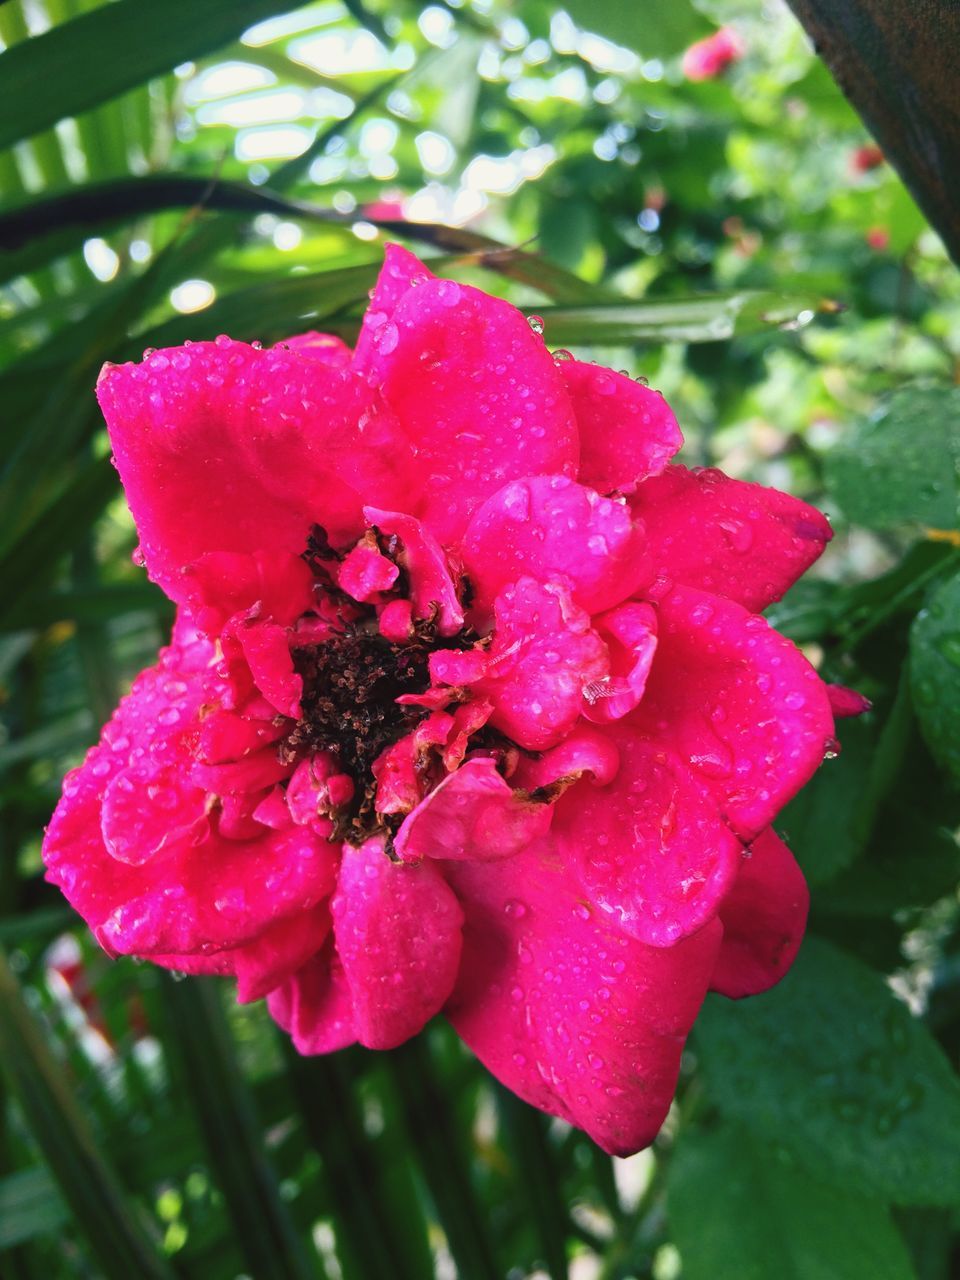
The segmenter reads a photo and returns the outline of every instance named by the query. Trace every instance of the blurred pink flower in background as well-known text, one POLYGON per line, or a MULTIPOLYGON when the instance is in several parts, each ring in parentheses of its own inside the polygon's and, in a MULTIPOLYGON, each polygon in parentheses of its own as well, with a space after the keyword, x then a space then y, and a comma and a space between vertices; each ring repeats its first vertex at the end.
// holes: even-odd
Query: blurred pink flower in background
POLYGON ((857 147, 850 155, 850 169, 857 175, 869 172, 881 166, 886 160, 880 147, 874 144, 857 147))
POLYGON ((857 695, 827 688, 800 652, 759 616, 817 557, 831 534, 823 515, 793 497, 711 471, 668 465, 682 440, 674 415, 658 393, 604 367, 550 354, 539 331, 507 302, 433 275, 409 253, 391 245, 354 351, 335 338, 309 333, 267 350, 224 338, 146 354, 143 363, 104 368, 98 391, 148 571, 179 607, 172 643, 137 681, 81 767, 69 776, 44 844, 48 871, 111 954, 135 955, 181 971, 234 976, 241 1001, 262 998, 302 1053, 323 1053, 356 1041, 376 1049, 398 1045, 442 1010, 488 1068, 524 1099, 587 1130, 608 1151, 625 1154, 653 1141, 673 1097, 683 1043, 709 988, 737 998, 769 988, 790 966, 804 930, 808 893, 797 865, 770 823, 832 747, 833 716, 864 709, 857 695))
POLYGON ((684 74, 689 81, 703 81, 718 77, 730 65, 742 57, 745 50, 744 41, 733 28, 723 27, 712 35, 701 40, 688 47, 684 53, 681 65, 684 74))

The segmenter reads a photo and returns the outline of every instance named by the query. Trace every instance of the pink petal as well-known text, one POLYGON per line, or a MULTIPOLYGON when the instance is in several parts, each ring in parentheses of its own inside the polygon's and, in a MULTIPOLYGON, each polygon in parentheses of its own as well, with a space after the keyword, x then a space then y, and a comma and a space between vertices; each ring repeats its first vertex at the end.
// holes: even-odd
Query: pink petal
POLYGON ((378 366, 380 359, 379 348, 385 339, 378 333, 392 318, 400 301, 411 288, 436 278, 416 256, 398 244, 389 243, 385 247, 383 265, 380 271, 365 314, 356 346, 354 360, 357 368, 365 372, 378 366))
POLYGON ((295 672, 287 629, 272 623, 260 623, 240 628, 236 633, 257 688, 280 714, 295 719, 301 715, 300 699, 303 692, 303 679, 295 672))
POLYGON ((710 788, 726 821, 744 840, 755 838, 820 765, 835 730, 824 683, 793 643, 771 629, 766 621, 726 599, 680 587, 659 604, 659 642, 642 703, 630 718, 650 737, 671 747, 710 788))
POLYGON ((450 771, 459 767, 462 763, 470 744, 470 738, 487 723, 494 708, 489 701, 474 699, 457 707, 453 713, 453 725, 447 739, 442 759, 445 768, 450 771))
POLYGON ((522 757, 513 778, 514 783, 528 790, 551 787, 558 782, 574 782, 588 772, 597 785, 606 786, 615 778, 620 766, 620 754, 616 744, 607 733, 581 723, 557 746, 536 755, 522 757))
POLYGON ((565 360, 559 365, 574 407, 581 443, 580 480, 603 493, 631 493, 644 478, 659 474, 684 441, 675 416, 660 393, 608 368, 574 360, 565 360))
POLYGON ((403 643, 414 635, 413 618, 413 606, 410 600, 404 599, 389 601, 378 613, 378 624, 380 632, 387 640, 396 643, 403 643))
POLYGON ((532 801, 525 795, 514 790, 499 774, 492 758, 480 757, 468 761, 444 779, 405 819, 395 839, 396 855, 404 862, 420 862, 423 858, 448 859, 483 859, 509 857, 547 832, 552 816, 552 805, 532 801))
POLYGON ((300 556, 284 552, 257 551, 252 553, 210 552, 200 556, 184 570, 182 590, 200 629, 211 636, 218 635, 233 616, 242 613, 257 619, 287 625, 294 623, 313 603, 313 574, 300 556))
POLYGON ((576 603, 592 614, 627 598, 647 576, 642 530, 634 525, 629 508, 559 474, 512 481, 482 504, 474 514, 464 536, 461 552, 469 578, 475 589, 474 606, 481 616, 490 614, 495 597, 502 588, 524 574, 543 580, 551 578, 566 582, 576 603))
POLYGON ((354 791, 354 784, 349 776, 341 772, 336 756, 329 752, 316 752, 309 757, 300 761, 293 772, 285 792, 286 805, 295 824, 312 826, 318 831, 323 828, 316 825, 352 799, 354 791))
POLYGON ((246 344, 222 339, 153 353, 140 365, 106 366, 97 387, 117 463, 151 575, 176 599, 184 598, 181 569, 208 552, 303 552, 313 522, 321 523, 334 541, 362 533, 361 500, 391 504, 408 492, 409 448, 392 415, 374 397, 360 377, 296 350, 260 350, 246 344))
POLYGON ((304 1055, 322 1054, 335 1051, 355 1042, 358 1036, 350 990, 340 960, 329 944, 295 974, 267 996, 267 1009, 280 1027, 289 1033, 298 1052, 304 1055))
POLYGON ((669 946, 700 929, 714 917, 737 872, 742 846, 721 820, 711 793, 674 754, 644 740, 631 728, 612 725, 607 729, 620 751, 620 768, 613 782, 604 788, 581 783, 570 788, 558 801, 553 825, 556 844, 590 901, 613 918, 626 933, 652 946, 669 946))
POLYGON ((596 630, 606 643, 610 657, 610 674, 583 687, 584 704, 582 709, 585 718, 596 723, 606 723, 624 717, 639 704, 643 696, 657 646, 657 618, 655 610, 648 604, 624 604, 594 620, 596 630))
POLYGON ((101 811, 101 830, 107 850, 112 857, 131 866, 140 866, 165 850, 187 846, 203 839, 207 825, 207 796, 203 790, 184 782, 182 768, 171 760, 144 755, 113 775, 104 789, 101 811))
POLYGON ((248 1003, 261 999, 290 978, 319 950, 330 928, 329 909, 323 905, 280 921, 269 927, 253 941, 239 948, 208 954, 150 955, 150 962, 188 974, 211 974, 236 977, 238 1003, 248 1003))
POLYGON ((408 515, 367 506, 364 510, 365 520, 386 536, 394 535, 401 540, 397 560, 409 575, 410 587, 409 596, 413 606, 413 616, 419 618, 430 617, 436 614, 440 635, 454 635, 463 625, 464 617, 445 556, 438 542, 419 521, 408 515))
POLYGON ((309 331, 302 334, 291 337, 276 345, 308 356, 335 367, 344 368, 350 364, 353 353, 347 344, 339 337, 314 331, 309 331))
POLYGON ((379 814, 407 814, 419 804, 429 784, 431 750, 445 745, 457 725, 453 717, 442 711, 434 711, 417 725, 414 730, 383 751, 373 764, 372 769, 377 785, 375 808, 379 814))
POLYGON ((470 684, 480 679, 486 672, 490 664, 490 660, 485 649, 475 648, 466 650, 436 650, 429 655, 428 664, 431 680, 435 684, 458 686, 470 684))
POLYGON ((872 706, 871 701, 863 695, 856 691, 845 686, 836 684, 826 684, 826 691, 834 718, 851 717, 866 713, 872 706))
POLYGON ((319 904, 331 893, 340 849, 301 827, 279 832, 267 831, 262 839, 242 842, 220 838, 212 831, 204 843, 168 860, 161 872, 155 859, 138 882, 113 876, 91 847, 87 866, 99 882, 96 892, 104 906, 95 913, 88 908, 92 894, 77 895, 70 900, 86 916, 102 946, 115 954, 145 955, 231 949, 253 940, 281 917, 292 917, 319 904), (117 904, 105 915, 111 897, 117 904))
POLYGON ((375 547, 361 541, 348 554, 338 567, 336 575, 338 586, 356 601, 367 602, 374 599, 381 593, 390 589, 396 581, 399 574, 398 566, 386 558, 375 547))
POLYGON ((184 761, 184 771, 194 785, 216 796, 262 791, 290 775, 290 765, 280 758, 275 749, 269 748, 247 754, 240 760, 214 765, 184 761))
POLYGON ((778 490, 733 479, 714 469, 697 471, 671 465, 664 474, 646 481, 638 490, 630 505, 646 526, 648 551, 654 568, 667 583, 700 588, 736 601, 757 612, 780 598, 821 553, 833 532, 821 512, 778 490))
POLYGON ((473 688, 494 703, 490 723, 523 748, 540 751, 556 744, 571 730, 580 714, 583 686, 608 674, 607 648, 591 628, 589 616, 574 604, 565 588, 556 583, 541 584, 526 576, 499 593, 495 607, 496 622, 488 672, 473 688))
POLYGON ((356 364, 378 387, 416 449, 420 499, 416 511, 444 546, 457 542, 477 506, 510 479, 545 473, 575 474, 578 452, 576 424, 563 380, 545 346, 514 306, 471 287, 433 278, 409 257, 391 247, 357 349, 356 364), (415 287, 401 288, 417 274, 426 278, 415 287))
POLYGON ((790 851, 769 827, 753 841, 734 885, 721 907, 719 915, 724 929, 723 942, 710 988, 732 998, 738 998, 763 992, 778 983, 793 963, 803 938, 809 906, 809 892, 802 873, 790 851))
POLYGON ((483 864, 465 862, 449 865, 449 875, 467 916, 460 976, 446 1013, 461 1036, 498 1079, 525 1100, 580 1127, 610 1154, 627 1155, 649 1144, 656 1136, 672 1100, 684 1040, 699 1010, 713 969, 721 932, 717 921, 672 948, 650 948, 620 932, 610 919, 591 906, 549 840, 497 864, 495 875, 483 864))
POLYGON ((264 827, 262 838, 242 842, 225 838, 216 830, 216 814, 187 838, 165 839, 164 834, 182 826, 182 813, 194 814, 201 797, 192 780, 200 766, 191 765, 190 744, 198 733, 194 710, 211 695, 207 684, 212 646, 204 641, 185 641, 186 628, 180 627, 174 644, 162 652, 157 666, 142 673, 80 768, 69 775, 43 844, 48 878, 59 886, 110 952, 137 955, 205 952, 232 949, 256 939, 275 922, 316 906, 332 891, 340 849, 299 829, 279 833, 264 827), (103 804, 111 781, 130 769, 141 780, 146 761, 153 761, 153 782, 143 782, 139 819, 150 857, 146 860, 135 851, 115 803, 103 804), (160 782, 176 789, 177 801, 169 810, 158 794, 151 798, 148 789, 160 782), (112 856, 104 840, 101 822, 124 861, 112 856))
POLYGON ((460 958, 462 914, 454 894, 430 861, 414 867, 391 863, 380 840, 371 840, 359 849, 346 848, 337 887, 331 903, 336 944, 351 993, 358 1039, 369 1048, 392 1048, 417 1033, 441 1008, 453 987, 460 958))
POLYGON ((210 710, 200 722, 196 740, 196 757, 205 763, 214 764, 225 763, 237 760, 276 741, 286 733, 289 727, 284 725, 283 721, 256 719, 227 710, 210 710))

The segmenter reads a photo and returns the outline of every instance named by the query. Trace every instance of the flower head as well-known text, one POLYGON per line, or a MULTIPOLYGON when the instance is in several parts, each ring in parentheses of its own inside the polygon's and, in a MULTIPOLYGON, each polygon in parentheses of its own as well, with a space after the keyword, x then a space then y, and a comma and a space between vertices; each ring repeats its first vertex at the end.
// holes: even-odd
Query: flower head
POLYGON ((585 1129, 608 1150, 626 1154, 654 1138, 672 1098, 683 1041, 709 988, 737 997, 767 988, 789 967, 803 932, 808 895, 793 858, 770 826, 780 808, 817 768, 834 733, 829 691, 802 655, 758 615, 814 561, 830 535, 823 515, 789 496, 710 471, 668 465, 682 437, 663 397, 615 371, 552 355, 516 309, 475 289, 433 277, 409 252, 391 246, 355 349, 313 333, 266 350, 224 338, 148 354, 142 363, 105 368, 97 389, 149 573, 179 607, 172 643, 137 680, 81 767, 68 776, 43 849, 49 873, 108 949, 188 972, 233 975, 242 1001, 262 998, 302 1052, 398 1045, 442 1010, 488 1068, 526 1100, 585 1129))
POLYGON ((687 79, 693 81, 701 81, 718 78, 728 66, 737 61, 744 55, 744 45, 742 39, 733 28, 723 27, 711 35, 694 43, 685 50, 682 61, 682 70, 687 79))

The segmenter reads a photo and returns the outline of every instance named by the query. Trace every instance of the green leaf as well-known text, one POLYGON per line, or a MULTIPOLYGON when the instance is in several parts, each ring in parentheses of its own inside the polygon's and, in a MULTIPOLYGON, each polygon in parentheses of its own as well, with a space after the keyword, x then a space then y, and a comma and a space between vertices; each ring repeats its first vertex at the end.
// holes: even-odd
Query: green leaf
POLYGON ((171 1271, 157 1252, 140 1219, 136 1205, 125 1197, 102 1153, 98 1150, 85 1118, 67 1086, 64 1071, 52 1055, 23 998, 17 981, 0 951, 0 1061, 32 1135, 107 1280, 129 1280, 134 1276, 149 1280, 173 1280, 171 1271))
POLYGON ((430 1271, 431 1261, 423 1217, 411 1213, 410 1187, 401 1203, 387 1194, 386 1180, 396 1175, 398 1162, 378 1160, 378 1152, 363 1126, 363 1103, 356 1085, 356 1054, 341 1053, 312 1057, 298 1055, 287 1034, 278 1034, 294 1098, 298 1104, 307 1137, 322 1161, 327 1190, 334 1213, 338 1260, 348 1280, 414 1280, 430 1271))
POLYGON ((0 1179, 0 1252, 34 1237, 54 1234, 69 1221, 69 1213, 58 1190, 46 1168, 39 1167, 24 1169, 0 1179))
POLYGON ((944 530, 957 528, 960 491, 960 388, 929 387, 901 389, 885 400, 869 418, 859 423, 847 438, 828 455, 826 471, 829 488, 850 520, 876 530, 911 525, 944 530))
POLYGON ((571 0, 563 5, 578 25, 616 43, 633 49, 646 58, 671 56, 716 28, 686 0, 643 0, 643 4, 627 3, 623 0, 571 0))
POLYGON ((837 734, 841 749, 838 758, 825 760, 812 779, 779 815, 777 825, 797 858, 809 883, 817 885, 828 881, 855 860, 861 851, 866 835, 864 828, 865 791, 876 742, 876 732, 873 726, 860 719, 839 724, 837 734))
POLYGON ((20 43, 0 54, 0 82, 4 87, 4 109, 0 122, 0 149, 29 137, 68 116, 74 116, 184 62, 206 55, 241 34, 247 27, 277 12, 276 0, 167 0, 162 4, 143 4, 141 0, 117 0, 20 43))
POLYGON ((913 720, 906 680, 901 678, 894 700, 880 728, 876 722, 878 712, 841 721, 836 725, 840 756, 825 761, 814 776, 781 814, 776 825, 782 830, 811 884, 828 882, 862 855, 877 824, 878 813, 893 788, 910 740, 913 720))
POLYGON ((69 546, 68 530, 87 528, 117 493, 117 476, 107 458, 87 462, 81 470, 76 471, 67 487, 52 492, 44 506, 24 528, 15 542, 0 555, 0 619, 16 609, 24 594, 39 582, 49 579, 69 546))
POLYGON ((162 980, 171 1030, 164 1042, 175 1063, 177 1087, 193 1106, 197 1122, 205 1138, 211 1170, 223 1194, 238 1245, 257 1280, 306 1280, 314 1274, 280 1196, 275 1175, 265 1153, 258 1120, 245 1080, 241 1074, 220 1000, 222 994, 216 980, 195 978, 179 983, 165 973, 162 980))
POLYGON ((772 991, 739 1004, 710 996, 697 1024, 696 1039, 709 1091, 726 1115, 741 1120, 758 1134, 785 1144, 810 1168, 865 1192, 902 1204, 947 1204, 960 1198, 960 1083, 933 1037, 890 992, 880 976, 824 941, 809 938, 790 974, 772 991))
POLYGON ((668 1174, 668 1209, 676 1243, 682 1258, 684 1280, 772 1280, 913 1280, 914 1274, 905 1245, 883 1204, 827 1182, 797 1166, 783 1147, 772 1148, 731 1123, 712 1130, 694 1130, 681 1134, 668 1174))
POLYGON ((442 1083, 436 1077, 426 1036, 421 1034, 390 1053, 390 1061, 402 1099, 411 1143, 417 1154, 419 1165, 445 1234, 460 1277, 464 1280, 497 1280, 502 1273, 495 1260, 493 1241, 472 1184, 470 1165, 462 1145, 463 1134, 456 1124, 442 1083))
POLYGON ((926 608, 919 613, 912 627, 910 639, 910 673, 913 698, 922 732, 933 756, 956 780, 960 780, 960 573, 945 582, 933 593, 926 608))
POLYGON ((547 1117, 499 1084, 495 1093, 509 1151, 517 1167, 516 1181, 522 1200, 524 1216, 537 1235, 537 1245, 550 1280, 563 1280, 569 1274, 564 1241, 569 1232, 569 1227, 557 1165, 546 1137, 547 1117))
POLYGON ((545 338, 551 347, 582 344, 592 346, 674 341, 695 343, 720 341, 777 328, 792 330, 810 322, 818 310, 832 310, 819 296, 757 291, 740 291, 689 297, 647 299, 640 302, 601 304, 540 309, 539 313, 545 321, 545 338))

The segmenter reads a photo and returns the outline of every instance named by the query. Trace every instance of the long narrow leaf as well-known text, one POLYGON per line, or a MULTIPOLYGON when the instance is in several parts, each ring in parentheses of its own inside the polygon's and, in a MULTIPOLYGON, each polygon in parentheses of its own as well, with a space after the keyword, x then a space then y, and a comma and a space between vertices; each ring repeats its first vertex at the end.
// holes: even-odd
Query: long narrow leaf
MULTIPOLYGON (((211 52, 242 33, 248 26, 277 12, 275 0, 167 0, 162 4, 145 4, 140 0, 118 0, 16 45, 0 55, 0 82, 4 87, 4 111, 0 121, 0 148, 8 146, 56 123, 61 118, 76 115, 179 64, 211 52)), ((291 0, 291 8, 301 7, 291 0)))
MULTIPOLYGON (((410 1206, 394 1206, 384 1195, 384 1172, 379 1168, 363 1125, 361 1105, 342 1054, 312 1058, 299 1056, 285 1035, 280 1039, 289 1077, 309 1139, 322 1160, 334 1216, 339 1257, 347 1280, 420 1280, 430 1262, 426 1239, 415 1241, 412 1258, 409 1247, 396 1238, 395 1216, 398 1208, 410 1220, 410 1206)), ((409 1225, 422 1238, 423 1222, 415 1219, 409 1225)))
POLYGON ((552 1280, 567 1280, 567 1262, 564 1243, 570 1231, 557 1169, 545 1137, 545 1117, 505 1088, 497 1086, 497 1101, 510 1152, 515 1163, 517 1175, 516 1180, 529 1222, 536 1231, 541 1258, 552 1280))
POLYGON ((421 1034, 391 1053, 391 1061, 398 1089, 401 1095, 411 1142, 418 1155, 419 1165, 445 1234, 461 1280, 499 1280, 502 1273, 494 1256, 490 1230, 477 1198, 471 1179, 467 1154, 461 1148, 459 1130, 445 1100, 443 1089, 436 1077, 430 1053, 421 1034))
POLYGON ((205 1140, 212 1173, 224 1196, 237 1241, 256 1280, 304 1280, 315 1275, 279 1194, 276 1178, 265 1152, 253 1102, 240 1072, 215 983, 198 978, 178 984, 164 974, 165 1002, 171 1028, 165 1042, 169 1053, 175 1058, 175 1079, 184 1097, 189 1097, 205 1140))
POLYGON ((157 1252, 134 1207, 126 1200, 65 1082, 62 1068, 53 1058, 38 1027, 24 1001, 17 981, 0 951, 0 1062, 32 1133, 103 1274, 111 1280, 172 1280, 172 1272, 157 1252))

